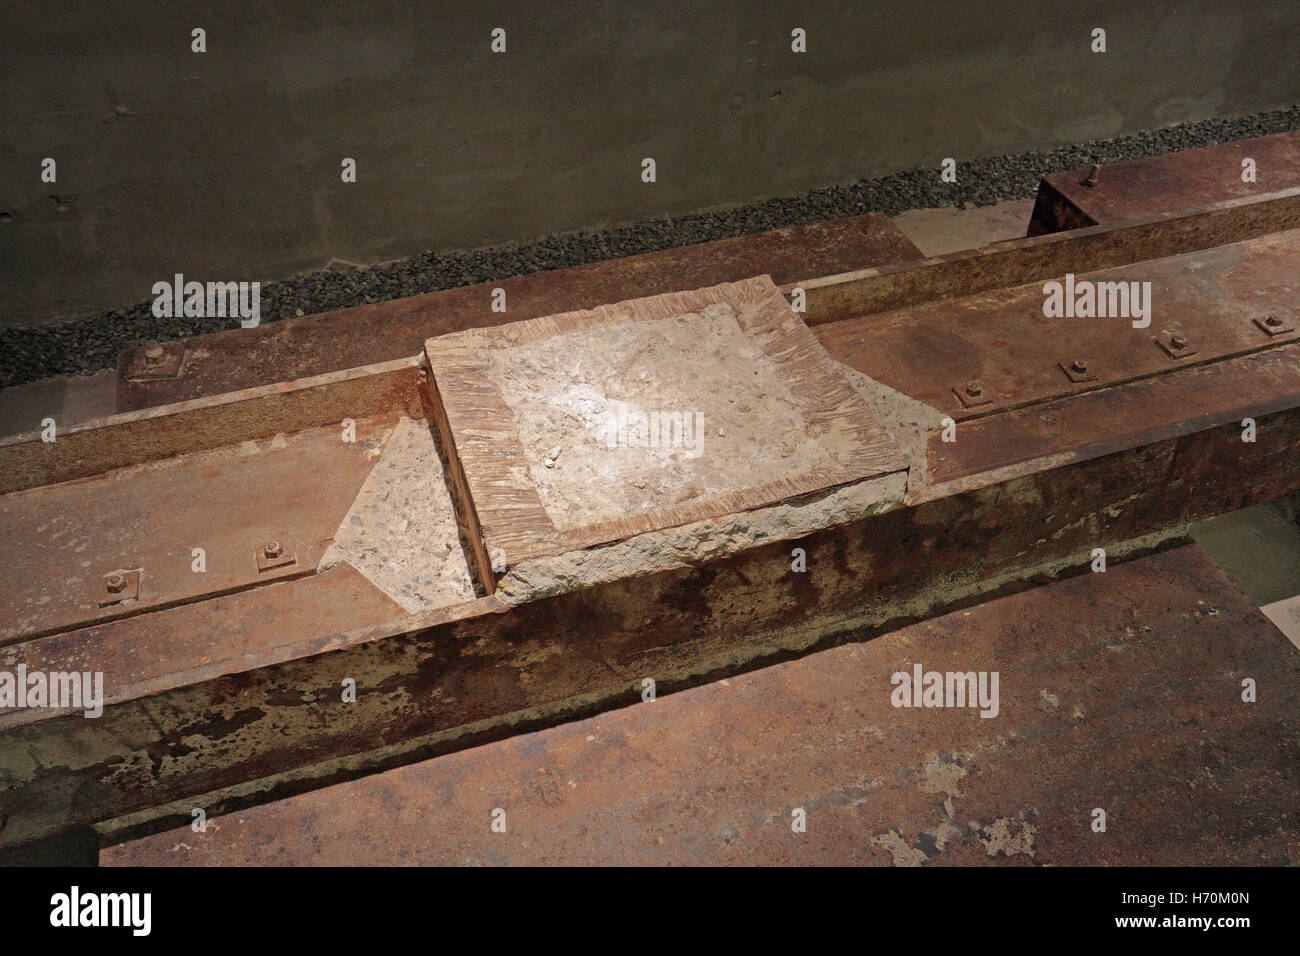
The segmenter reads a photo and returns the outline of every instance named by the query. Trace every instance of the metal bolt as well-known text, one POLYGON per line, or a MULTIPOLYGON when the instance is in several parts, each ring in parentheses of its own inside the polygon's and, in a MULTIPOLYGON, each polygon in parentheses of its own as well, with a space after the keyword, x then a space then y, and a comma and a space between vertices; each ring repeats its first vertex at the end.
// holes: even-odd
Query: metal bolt
POLYGON ((1170 343, 1171 347, 1176 350, 1185 349, 1188 343, 1186 338, 1180 334, 1171 335, 1170 343))
POLYGON ((981 382, 977 380, 973 380, 966 385, 965 390, 966 394, 972 398, 980 396, 983 392, 983 387, 981 382))
POLYGON ((146 365, 155 366, 160 364, 164 361, 166 353, 162 346, 156 343, 151 343, 145 347, 144 356, 146 365))
POLYGON ((1264 320, 1265 324, 1271 327, 1276 327, 1282 325, 1282 320, 1275 316, 1269 315, 1264 320))
POLYGON ((1093 188, 1098 184, 1101 168, 1100 164, 1093 164, 1090 171, 1081 184, 1088 188, 1093 188))
POLYGON ((1082 359, 1076 359, 1071 366, 1074 371, 1078 373, 1086 373, 1088 370, 1088 364, 1086 360, 1082 359))
POLYGON ((264 546, 263 551, 265 557, 272 559, 280 557, 282 553, 282 547, 278 541, 271 541, 264 546))
POLYGON ((119 593, 125 590, 126 586, 126 579, 124 575, 120 573, 115 572, 106 576, 105 581, 106 590, 110 593, 119 593))

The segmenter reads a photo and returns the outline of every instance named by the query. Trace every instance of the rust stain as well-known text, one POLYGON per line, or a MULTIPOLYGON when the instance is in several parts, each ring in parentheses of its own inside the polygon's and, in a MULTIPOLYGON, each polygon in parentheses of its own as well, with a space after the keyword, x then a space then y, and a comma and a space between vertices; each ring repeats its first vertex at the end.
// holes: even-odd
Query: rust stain
POLYGON ((1300 762, 1300 656, 1194 545, 1114 566, 1105 576, 1085 574, 904 628, 864 644, 851 644, 603 715, 431 760, 218 818, 216 835, 167 832, 103 850, 103 865, 365 864, 730 864, 949 865, 1294 864, 1300 861, 1300 762), (898 708, 891 703, 892 675, 920 664, 933 671, 1000 671, 1000 714, 985 720, 972 708, 898 708), (1241 676, 1250 675, 1273 690, 1250 708, 1239 702, 1241 676), (1110 810, 1111 833, 1092 831, 1095 807, 1110 810), (497 806, 506 810, 506 832, 492 832, 490 813, 497 806), (1041 706, 1044 690, 1060 701, 1056 709, 1041 706), (806 831, 791 826, 798 809, 805 813, 806 831))

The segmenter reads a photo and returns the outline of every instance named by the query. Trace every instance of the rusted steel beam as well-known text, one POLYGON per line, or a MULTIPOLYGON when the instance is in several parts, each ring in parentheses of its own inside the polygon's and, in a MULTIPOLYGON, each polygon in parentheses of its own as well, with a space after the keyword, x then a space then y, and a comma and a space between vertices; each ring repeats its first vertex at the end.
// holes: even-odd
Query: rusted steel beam
MULTIPOLYGON (((943 412, 925 403, 929 357, 918 351, 896 390, 862 372, 871 357, 830 348, 849 368, 850 380, 909 464, 906 497, 868 513, 808 529, 729 539, 762 518, 761 510, 689 528, 712 546, 698 553, 645 548, 638 562, 518 604, 510 595, 453 598, 413 611, 361 554, 311 575, 0 646, 0 664, 44 671, 102 671, 107 699, 102 717, 35 709, 0 714, 0 809, 7 821, 0 843, 18 843, 85 824, 125 818, 116 828, 227 805, 294 787, 305 787, 639 699, 646 677, 669 689, 918 617, 1031 576, 1085 567, 1096 549, 1142 548, 1177 532, 1186 522, 1300 490, 1300 367, 1293 343, 1279 339, 1264 349, 1078 393, 1064 377, 1060 394, 1036 393, 1033 404, 1012 403, 957 424, 957 442, 942 442, 943 412), (1110 416, 1071 413, 1086 402, 1102 402, 1110 416), (1253 415, 1256 441, 1243 442, 1242 418, 1253 415), (1151 401, 1154 381, 1172 389, 1163 400, 1151 401), (356 701, 341 698, 345 682, 356 682, 356 701), (798 547, 807 570, 791 568, 798 547)), ((167 435, 187 435, 186 422, 207 422, 215 451, 254 468, 278 450, 273 435, 322 426, 315 416, 345 413, 333 388, 355 389, 359 372, 126 416, 89 426, 70 453, 31 436, 8 452, 31 476, 75 474, 95 446, 94 433, 129 438, 147 462, 149 421, 167 435), (268 441, 255 455, 238 455, 248 441, 268 441), (231 415, 232 429, 219 428, 223 406, 231 415)), ((419 367, 382 367, 383 389, 351 392, 370 412, 398 375, 413 391, 397 393, 406 414, 418 416, 425 405, 419 367)), ((113 473, 119 482, 184 463, 160 462, 113 473)), ((1207 299, 1230 293, 1232 277, 1220 271, 1207 299)), ((315 469, 302 473, 304 495, 331 474, 315 469)), ((457 535, 453 527, 436 540, 452 555, 457 535)), ((1040 333, 1044 360, 1055 357, 1055 342, 1040 333)), ((26 574, 5 549, 8 576, 26 574)), ((856 319, 864 336, 879 317, 856 319)), ((334 504, 341 535, 352 527, 334 504)), ((974 351, 1006 347, 993 337, 974 351)), ((791 507, 820 504, 817 494, 791 507)), ((391 437, 375 467, 385 466, 391 437)))
POLYGON ((169 467, 37 487, 24 493, 0 496, 0 541, 6 552, 21 555, 21 566, 8 576, 0 608, 0 645, 209 598, 314 573, 338 527, 374 465, 374 457, 398 417, 394 414, 361 420, 356 442, 341 442, 337 426, 302 430, 279 446, 233 459, 225 454, 198 455, 169 467), (134 576, 131 595, 116 594, 104 587, 104 579, 114 574, 134 576), (314 471, 330 478, 309 490, 302 478, 314 471))
POLYGON ((1027 235, 1033 236, 1101 224, 1107 225, 1178 210, 1184 210, 1233 199, 1251 199, 1300 186, 1300 130, 1286 132, 1214 146, 1047 175, 1041 181, 1027 235))
POLYGON ((467 750, 209 820, 205 832, 169 831, 101 850, 100 865, 784 865, 1295 865, 1300 862, 1300 656, 1194 544, 996 599, 883 635, 573 723, 467 750), (923 672, 975 674, 975 697, 968 706, 898 707, 894 674, 912 676, 918 666, 923 672), (1255 682, 1257 702, 1242 703, 1242 680, 1255 682), (497 809, 504 811, 504 833, 491 828, 497 809), (1098 808, 1105 812, 1105 832, 1094 830, 1098 808))
POLYGON ((1099 313, 1121 307, 1126 314, 1092 314, 1075 318, 1048 314, 1043 282, 959 297, 876 315, 872 322, 852 321, 818 326, 815 330, 831 354, 865 374, 962 421, 1063 396, 1087 392, 1300 341, 1295 279, 1300 273, 1300 231, 1289 231, 1113 269, 1079 274, 1057 282, 1062 307, 1071 307, 1087 287, 1099 313), (964 393, 972 381, 981 384, 977 401, 964 393))
POLYGON ((292 383, 270 385, 244 391, 179 402, 154 411, 116 415, 57 430, 52 441, 43 441, 41 430, 0 438, 0 494, 105 474, 113 470, 238 444, 279 434, 381 414, 403 413, 416 417, 422 414, 420 390, 424 370, 420 358, 412 356, 355 370, 335 372, 292 383))
POLYGON ((779 283, 882 264, 922 258, 919 250, 885 216, 875 214, 815 223, 519 277, 269 323, 254 329, 235 329, 201 336, 164 346, 177 368, 177 375, 140 377, 144 348, 125 350, 119 358, 118 411, 135 410, 382 362, 417 354, 429 336, 593 307, 634 298, 719 284, 768 273, 779 283), (492 311, 493 290, 504 289, 507 312, 492 311))
POLYGON ((247 601, 282 608, 269 591, 303 585, 293 582, 5 648, 3 661, 51 671, 73 668, 104 671, 110 699, 102 717, 89 721, 79 713, 4 721, 0 749, 8 824, 0 840, 20 842, 88 822, 139 812, 145 817, 188 816, 192 805, 215 810, 248 797, 340 779, 361 770, 449 750, 638 699, 647 676, 666 691, 735 667, 837 641, 849 630, 927 614, 1028 575, 1087 567, 1097 546, 1117 553, 1123 542, 1300 489, 1293 450, 1300 442, 1300 397, 1292 384, 1289 410, 1258 419, 1262 442, 1244 447, 1237 421, 1149 444, 1139 435, 1127 451, 1066 462, 1041 472, 1023 465, 1010 477, 809 535, 796 542, 807 553, 807 573, 791 574, 791 543, 779 542, 696 567, 675 568, 507 608, 495 598, 327 634, 310 618, 275 616, 273 627, 247 601), (360 688, 356 703, 342 703, 338 691, 349 678, 360 688), (206 636, 227 626, 237 633, 218 647, 206 636))
POLYGON ((811 326, 1008 287, 1059 278, 1067 273, 1082 274, 1201 250, 1300 227, 1300 191, 1298 187, 1256 198, 1233 199, 1174 213, 1161 213, 1119 224, 1093 226, 1060 233, 1001 242, 991 246, 922 260, 785 284, 787 294, 797 287, 805 290, 807 310, 803 317, 811 326))
MULTIPOLYGON (((1034 405, 964 423, 961 442, 947 443, 938 434, 929 437, 927 473, 932 489, 920 494, 934 494, 945 488, 990 480, 1025 463, 1047 459, 1072 460, 1079 456, 1112 454, 1132 445, 1139 435, 1171 437, 1192 432, 1209 420, 1257 421, 1290 408, 1300 385, 1300 344, 1206 366, 1189 368, 1176 375, 1164 375, 1034 405)), ((1256 454, 1249 442, 1241 442, 1242 448, 1231 447, 1232 460, 1241 466, 1242 488, 1251 482, 1248 463, 1256 454)))

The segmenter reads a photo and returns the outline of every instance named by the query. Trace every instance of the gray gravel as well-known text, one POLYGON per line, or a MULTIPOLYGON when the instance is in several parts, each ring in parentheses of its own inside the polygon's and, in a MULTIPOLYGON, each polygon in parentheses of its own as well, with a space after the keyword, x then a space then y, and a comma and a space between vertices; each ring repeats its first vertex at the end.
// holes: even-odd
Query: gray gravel
MULTIPOLYGON (((262 322, 582 264, 799 224, 875 211, 892 216, 911 209, 964 205, 984 206, 1001 200, 1033 197, 1042 174, 1210 145, 1300 128, 1300 104, 1281 110, 1228 119, 1213 119, 1048 150, 960 161, 959 184, 940 184, 932 167, 919 168, 727 209, 646 221, 606 230, 554 235, 531 241, 470 250, 422 254, 383 265, 344 271, 317 271, 261 285, 262 322)), ((118 352, 149 341, 182 338, 230 327, 229 319, 156 318, 151 314, 149 300, 125 309, 103 312, 54 326, 0 330, 0 388, 58 375, 87 374, 115 366, 118 352)))

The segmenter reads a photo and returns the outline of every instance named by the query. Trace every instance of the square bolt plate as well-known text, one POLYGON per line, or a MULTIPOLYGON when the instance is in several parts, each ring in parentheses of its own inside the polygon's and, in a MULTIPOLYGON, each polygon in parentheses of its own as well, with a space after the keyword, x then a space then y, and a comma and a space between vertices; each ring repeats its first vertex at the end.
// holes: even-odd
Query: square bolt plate
POLYGON ((1253 323, 1259 328, 1271 337, 1289 332, 1294 331, 1294 326, 1275 316, 1267 316, 1253 318, 1253 323), (1275 321, 1276 324, 1269 324, 1270 319, 1275 321))
POLYGON ((982 390, 979 394, 974 396, 970 395, 966 392, 966 386, 954 386, 952 389, 953 394, 958 398, 963 407, 968 408, 977 407, 991 403, 991 398, 987 390, 982 390))
POLYGON ((1192 348, 1189 344, 1179 348, 1174 345, 1172 340, 1177 333, 1164 332, 1153 341, 1170 357, 1177 360, 1186 358, 1196 354, 1199 350, 1192 348))
POLYGON ((138 349, 131 363, 127 376, 129 381, 140 382, 176 379, 180 377, 186 353, 184 343, 172 342, 158 345, 162 352, 161 358, 152 363, 147 360, 145 348, 138 349))
POLYGON ((1073 367, 1074 362, 1059 362, 1058 366, 1072 383, 1081 383, 1095 380, 1099 377, 1097 373, 1088 369, 1080 371, 1073 367))
POLYGON ((296 552, 290 544, 284 543, 277 554, 268 553, 268 547, 277 542, 265 542, 257 546, 255 553, 259 572, 263 572, 296 563, 296 552))
POLYGON ((99 607, 107 607, 139 600, 141 579, 141 569, 120 569, 103 575, 98 583, 96 599, 99 607))

